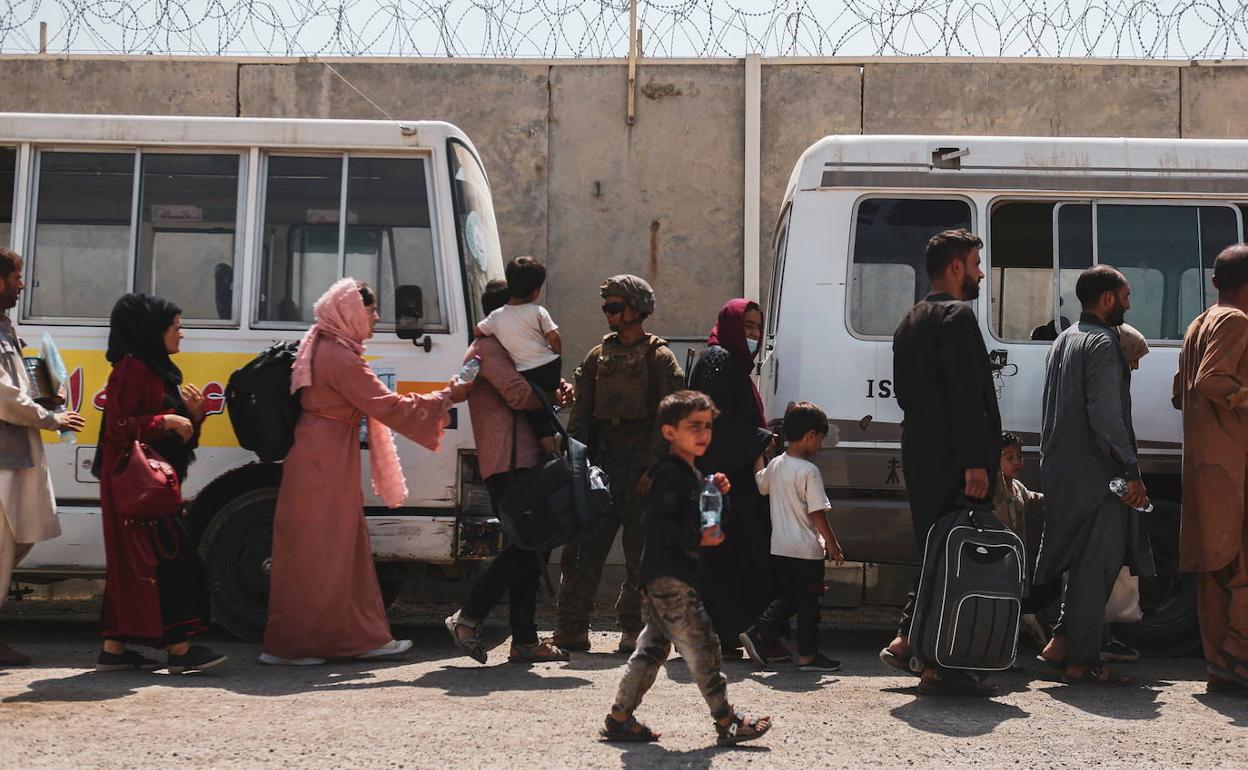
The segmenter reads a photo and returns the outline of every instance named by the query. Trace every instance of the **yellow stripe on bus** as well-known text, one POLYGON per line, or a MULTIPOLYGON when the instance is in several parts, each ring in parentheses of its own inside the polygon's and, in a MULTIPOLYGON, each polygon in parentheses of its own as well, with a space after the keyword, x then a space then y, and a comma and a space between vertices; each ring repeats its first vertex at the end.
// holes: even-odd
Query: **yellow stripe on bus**
MULTIPOLYGON (((207 417, 202 429, 200 447, 237 447, 238 443, 227 415, 224 397, 225 386, 232 373, 255 357, 253 353, 199 352, 178 353, 177 362, 187 383, 195 385, 205 392, 207 417)), ((70 376, 68 386, 70 407, 79 410, 86 420, 82 443, 95 443, 101 424, 103 409, 103 394, 111 368, 102 350, 63 350, 62 356, 70 376)), ((395 390, 401 394, 434 392, 446 386, 443 381, 398 380, 395 390)), ((46 443, 59 443, 58 433, 44 431, 42 435, 46 443)), ((25 355, 38 355, 37 349, 23 350, 25 355)))

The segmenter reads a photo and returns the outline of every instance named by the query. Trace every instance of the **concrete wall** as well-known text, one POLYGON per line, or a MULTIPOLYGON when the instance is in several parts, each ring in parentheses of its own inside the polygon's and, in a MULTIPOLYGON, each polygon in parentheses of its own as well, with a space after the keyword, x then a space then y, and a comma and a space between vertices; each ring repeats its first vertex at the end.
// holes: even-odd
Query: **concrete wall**
MULTIPOLYGON (((596 286, 607 275, 628 270, 653 279, 661 299, 650 328, 668 336, 703 338, 721 302, 742 292, 745 126, 745 67, 742 60, 643 61, 639 69, 635 125, 626 124, 626 65, 618 61, 345 60, 330 63, 280 59, 53 57, 0 57, 0 97, 6 111, 380 118, 382 110, 398 118, 446 119, 463 127, 479 146, 494 186, 505 254, 535 254, 551 266, 547 304, 565 329, 565 357, 570 367, 603 332, 596 286)), ((1248 95, 1248 65, 1157 62, 773 59, 763 61, 761 84, 761 191, 759 227, 765 301, 771 262, 768 249, 783 190, 797 157, 812 141, 831 133, 928 133, 1219 137, 1248 137, 1237 108, 1248 95)))

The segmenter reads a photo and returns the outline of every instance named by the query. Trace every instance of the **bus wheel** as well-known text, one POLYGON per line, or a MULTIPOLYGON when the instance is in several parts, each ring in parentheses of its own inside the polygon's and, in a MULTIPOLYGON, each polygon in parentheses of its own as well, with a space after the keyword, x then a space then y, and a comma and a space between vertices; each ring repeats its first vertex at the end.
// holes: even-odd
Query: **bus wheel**
POLYGON ((1139 649, 1146 655, 1161 657, 1174 657, 1190 654, 1201 648, 1196 608, 1195 580, 1193 575, 1180 573, 1178 556, 1179 506, 1172 502, 1154 501, 1155 511, 1144 516, 1151 541, 1157 573, 1154 577, 1140 577, 1141 606, 1145 616, 1140 622, 1114 625, 1114 633, 1119 639, 1139 649))
POLYGON ((209 579, 214 621, 234 636, 245 641, 260 641, 266 624, 273 523, 278 487, 263 487, 248 491, 229 500, 215 515, 205 530, 201 544, 209 579))

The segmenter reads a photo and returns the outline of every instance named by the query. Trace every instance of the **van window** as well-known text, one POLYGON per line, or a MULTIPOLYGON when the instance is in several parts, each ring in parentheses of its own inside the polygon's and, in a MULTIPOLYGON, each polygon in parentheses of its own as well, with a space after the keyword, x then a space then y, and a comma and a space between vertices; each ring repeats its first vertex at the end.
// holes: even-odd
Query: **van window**
POLYGON ((129 290, 130 245, 135 157, 133 153, 84 153, 47 151, 40 153, 37 194, 29 258, 31 263, 28 313, 35 317, 58 317, 106 320, 116 300, 129 290))
POLYGON ((947 229, 970 228, 972 216, 969 202, 957 199, 889 198, 869 198, 861 201, 857 207, 854 231, 853 258, 848 302, 850 327, 855 333, 865 336, 892 336, 900 320, 918 300, 927 294, 930 284, 924 266, 926 244, 934 234, 947 229))
POLYGON ((778 328, 779 311, 783 288, 783 280, 784 266, 787 250, 792 210, 791 203, 786 210, 784 216, 779 225, 775 239, 772 269, 772 279, 768 300, 767 317, 765 333, 769 335, 776 335, 778 328))
POLYGON ((1014 341, 1053 338, 1048 336, 1053 327, 1053 202, 1006 201, 994 206, 991 213, 989 232, 991 329, 1000 340, 1014 341))
POLYGON ((233 290, 238 219, 239 155, 178 155, 144 154, 142 158, 142 182, 137 250, 136 290, 170 298, 182 308, 184 320, 231 320, 234 316, 233 290))
POLYGON ((1188 324, 1204 309, 1206 298, 1214 296, 1212 287, 1198 277, 1223 247, 1239 241, 1239 224, 1236 210, 1228 206, 1208 206, 1149 204, 1139 205, 1098 203, 1096 207, 1098 262, 1119 268, 1131 284, 1131 309, 1125 318, 1147 338, 1154 340, 1181 340, 1188 324))

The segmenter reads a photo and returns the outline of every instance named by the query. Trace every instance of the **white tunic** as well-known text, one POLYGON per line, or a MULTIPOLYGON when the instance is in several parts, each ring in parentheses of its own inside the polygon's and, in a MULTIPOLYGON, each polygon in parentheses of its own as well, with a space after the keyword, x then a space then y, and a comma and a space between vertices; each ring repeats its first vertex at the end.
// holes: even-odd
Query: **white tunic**
POLYGON ((29 443, 31 467, 19 469, 0 468, 0 510, 7 519, 17 543, 38 543, 61 535, 50 474, 39 428, 54 428, 57 424, 54 416, 31 399, 32 386, 21 360, 21 352, 7 316, 0 315, 0 354, 9 359, 0 366, 0 421, 10 424, 3 429, 23 428, 29 443), (14 371, 18 379, 14 383, 14 371))

